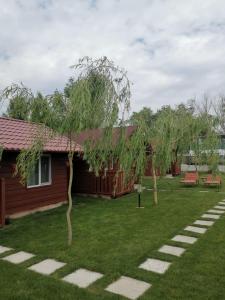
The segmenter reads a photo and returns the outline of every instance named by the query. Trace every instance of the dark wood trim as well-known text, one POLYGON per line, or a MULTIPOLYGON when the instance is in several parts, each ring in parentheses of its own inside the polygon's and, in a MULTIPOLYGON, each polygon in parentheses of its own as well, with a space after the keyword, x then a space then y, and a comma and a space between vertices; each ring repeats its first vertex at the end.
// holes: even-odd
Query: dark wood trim
POLYGON ((3 227, 5 224, 5 180, 4 178, 0 178, 0 227, 3 227))

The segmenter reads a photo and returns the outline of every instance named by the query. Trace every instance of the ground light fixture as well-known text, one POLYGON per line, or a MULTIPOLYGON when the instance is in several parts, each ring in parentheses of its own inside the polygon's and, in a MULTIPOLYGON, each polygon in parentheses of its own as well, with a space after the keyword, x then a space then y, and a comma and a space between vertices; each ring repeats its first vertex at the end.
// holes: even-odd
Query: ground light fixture
POLYGON ((142 185, 140 184, 136 184, 135 183, 134 188, 137 192, 138 198, 138 203, 136 208, 143 208, 145 207, 141 206, 141 194, 144 189, 142 185))

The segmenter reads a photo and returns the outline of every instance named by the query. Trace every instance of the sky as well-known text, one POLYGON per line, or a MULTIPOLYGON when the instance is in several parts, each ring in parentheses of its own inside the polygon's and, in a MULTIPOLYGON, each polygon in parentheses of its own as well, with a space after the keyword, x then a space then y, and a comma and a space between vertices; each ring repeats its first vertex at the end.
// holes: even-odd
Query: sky
POLYGON ((137 111, 146 106, 156 110, 163 105, 174 105, 195 98, 200 98, 205 94, 214 97, 225 93, 225 0, 219 0, 82 0, 0 0, 0 89, 12 84, 22 82, 34 91, 40 91, 46 94, 50 94, 56 89, 62 90, 69 77, 73 76, 73 70, 69 67, 75 64, 82 56, 89 56, 95 58, 106 56, 118 65, 126 70, 132 85, 131 111, 137 111))

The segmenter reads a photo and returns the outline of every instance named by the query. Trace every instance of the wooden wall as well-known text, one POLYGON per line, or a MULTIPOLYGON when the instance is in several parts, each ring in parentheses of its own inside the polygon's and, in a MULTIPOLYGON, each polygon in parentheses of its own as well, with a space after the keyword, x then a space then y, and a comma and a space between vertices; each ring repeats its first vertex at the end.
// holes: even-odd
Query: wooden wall
POLYGON ((101 195, 111 197, 117 197, 130 192, 133 190, 133 181, 128 184, 124 184, 124 175, 122 171, 118 173, 116 178, 116 169, 109 170, 104 174, 102 173, 99 177, 95 176, 94 172, 89 172, 89 166, 85 161, 80 158, 76 158, 74 164, 74 176, 72 189, 73 193, 83 194, 90 195, 94 194, 97 195, 101 195))
POLYGON ((0 178, 0 227, 3 227, 5 224, 5 180, 4 178, 0 178))
MULTIPOLYGON (((181 173, 181 168, 180 164, 179 164, 175 162, 171 164, 171 168, 167 171, 168 174, 172 174, 174 176, 180 175, 181 173)), ((147 167, 145 171, 145 176, 152 176, 152 165, 151 160, 149 160, 147 166, 147 167)), ((158 170, 160 169, 156 170, 156 175, 159 176, 160 176, 160 170, 158 170)))
POLYGON ((52 183, 51 185, 32 188, 28 188, 20 183, 18 175, 17 178, 13 176, 15 170, 17 153, 13 152, 3 152, 3 156, 0 165, 0 179, 2 176, 5 180, 5 205, 6 215, 9 215, 30 210, 41 207, 49 205, 58 203, 67 200, 67 188, 68 184, 67 171, 67 163, 66 165, 67 157, 65 154, 55 153, 57 154, 51 154, 52 176, 52 183))

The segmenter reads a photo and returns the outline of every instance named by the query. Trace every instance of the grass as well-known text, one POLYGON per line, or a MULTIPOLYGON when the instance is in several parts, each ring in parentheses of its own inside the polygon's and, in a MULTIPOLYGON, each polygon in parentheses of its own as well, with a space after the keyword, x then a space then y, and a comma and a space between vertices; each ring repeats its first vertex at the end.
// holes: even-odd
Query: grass
MULTIPOLYGON (((32 300, 73 299, 85 300, 94 299, 125 299, 104 291, 105 287, 122 275, 128 276, 148 282, 154 286, 139 299, 199 299, 225 299, 225 252, 224 248, 225 232, 225 217, 223 216, 192 246, 183 245, 187 250, 181 258, 176 258, 156 252, 163 244, 178 245, 178 243, 169 241, 174 235, 184 233, 183 228, 193 222, 220 200, 224 198, 224 186, 219 193, 215 188, 190 187, 186 188, 178 184, 179 178, 174 179, 163 179, 159 181, 159 203, 158 207, 153 206, 152 191, 145 190, 142 195, 142 203, 145 209, 137 209, 137 195, 133 193, 116 200, 107 200, 92 198, 74 198, 73 221, 74 242, 71 248, 67 247, 66 240, 67 235, 65 215, 66 207, 62 207, 46 212, 39 213, 16 220, 10 225, 0 230, 0 244, 6 246, 36 254, 34 258, 20 265, 13 265, 4 261, 0 261, 0 299, 32 300), (60 278, 80 267, 103 273, 104 277, 86 289, 81 289, 66 283, 59 281, 60 278), (50 276, 41 276, 25 268, 45 258, 53 258, 68 264, 50 276), (138 267, 147 257, 160 258, 174 262, 166 274, 160 275, 138 269, 138 267), (207 190, 209 193, 202 193, 201 190, 207 190)), ((148 188, 152 187, 150 179, 145 178, 144 183, 148 188)), ((192 236, 199 236, 196 234, 188 234, 192 236)))

